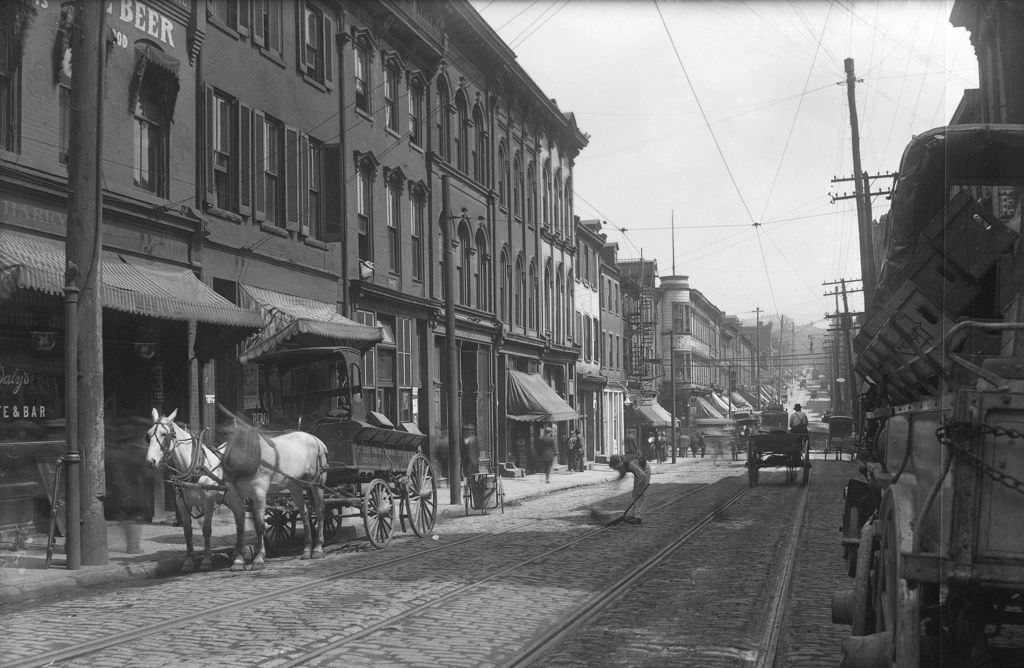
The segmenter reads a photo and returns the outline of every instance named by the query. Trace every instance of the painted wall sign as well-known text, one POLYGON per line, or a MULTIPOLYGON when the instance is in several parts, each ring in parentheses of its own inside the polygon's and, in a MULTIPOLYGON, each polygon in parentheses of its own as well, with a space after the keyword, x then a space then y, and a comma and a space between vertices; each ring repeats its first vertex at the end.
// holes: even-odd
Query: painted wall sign
MULTIPOLYGON (((139 0, 121 0, 117 17, 123 22, 174 48, 174 24, 172 20, 139 0)), ((114 14, 113 2, 107 6, 108 14, 114 14)))

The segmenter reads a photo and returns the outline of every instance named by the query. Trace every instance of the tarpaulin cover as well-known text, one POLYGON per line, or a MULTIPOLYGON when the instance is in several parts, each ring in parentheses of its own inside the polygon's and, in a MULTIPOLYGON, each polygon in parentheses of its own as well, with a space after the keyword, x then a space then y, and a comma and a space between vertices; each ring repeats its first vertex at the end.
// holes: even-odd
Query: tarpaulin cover
POLYGON ((579 414, 547 384, 539 374, 530 374, 513 370, 508 370, 509 383, 508 385, 507 418, 516 421, 543 421, 554 422, 579 419, 579 414))
POLYGON ((671 426, 672 422, 672 415, 658 403, 652 403, 633 406, 635 411, 642 421, 649 423, 653 426, 671 426))
POLYGON ((381 328, 359 323, 339 314, 335 305, 307 298, 289 295, 266 289, 240 284, 244 305, 250 304, 263 315, 264 329, 244 343, 240 361, 246 362, 271 351, 279 345, 300 334, 313 334, 349 345, 360 350, 367 350, 382 340, 381 328))
MULTIPOLYGON (((255 329, 262 325, 258 313, 239 308, 198 279, 191 271, 136 258, 127 258, 105 251, 102 255, 102 284, 100 292, 103 306, 110 309, 151 317, 255 329)), ((33 290, 56 296, 62 296, 65 282, 65 242, 7 230, 0 230, 0 290, 8 293, 18 288, 33 290)))

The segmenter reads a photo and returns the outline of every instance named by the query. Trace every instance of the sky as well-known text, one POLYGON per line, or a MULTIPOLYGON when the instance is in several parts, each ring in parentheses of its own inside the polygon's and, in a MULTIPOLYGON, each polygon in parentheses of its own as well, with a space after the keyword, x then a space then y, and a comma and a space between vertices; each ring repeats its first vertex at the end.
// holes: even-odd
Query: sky
MULTIPOLYGON (((660 276, 682 275, 722 311, 752 324, 758 307, 764 317, 775 319, 780 313, 800 324, 828 325, 824 314, 837 312, 833 281, 860 279, 857 219, 854 199, 831 199, 853 193, 853 183, 832 181, 853 174, 851 128, 844 59, 854 58, 862 169, 872 175, 895 172, 906 143, 917 133, 946 124, 966 89, 977 88, 977 62, 966 30, 949 24, 952 0, 747 0, 472 0, 473 6, 515 53, 526 73, 563 112, 571 112, 590 139, 574 166, 574 213, 582 219, 601 219, 609 241, 619 243, 619 258, 656 258, 660 276)), ((889 209, 884 194, 871 202, 874 220, 889 209)), ((849 294, 851 312, 862 309, 861 293, 849 294)), ((888 190, 891 178, 872 180, 873 190, 888 190)))

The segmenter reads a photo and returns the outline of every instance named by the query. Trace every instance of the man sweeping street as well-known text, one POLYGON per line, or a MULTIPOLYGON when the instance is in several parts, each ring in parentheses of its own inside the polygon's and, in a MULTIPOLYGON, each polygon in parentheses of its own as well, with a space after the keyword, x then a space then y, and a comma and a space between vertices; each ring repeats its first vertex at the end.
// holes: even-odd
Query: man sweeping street
POLYGON ((609 466, 619 472, 619 481, 631 472, 633 476, 633 488, 631 504, 624 513, 623 522, 638 525, 642 523, 642 512, 643 497, 650 482, 651 470, 646 460, 635 454, 628 454, 623 456, 614 455, 609 458, 609 466))

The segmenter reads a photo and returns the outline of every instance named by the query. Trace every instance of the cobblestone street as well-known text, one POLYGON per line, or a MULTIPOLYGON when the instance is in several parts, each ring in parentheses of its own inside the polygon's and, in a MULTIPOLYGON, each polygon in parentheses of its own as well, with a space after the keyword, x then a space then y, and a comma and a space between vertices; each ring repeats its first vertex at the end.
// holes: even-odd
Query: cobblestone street
MULTIPOLYGON (((29 659, 60 647, 77 648, 126 633, 115 646, 59 664, 91 666, 200 665, 499 665, 648 558, 675 535, 747 483, 742 462, 709 459, 656 466, 644 525, 621 525, 596 533, 591 508, 613 515, 628 503, 628 486, 611 483, 565 490, 510 505, 503 514, 446 517, 436 526, 436 542, 401 535, 385 550, 362 550, 363 540, 336 546, 323 562, 311 562, 285 557, 272 560, 266 572, 218 571, 87 591, 66 600, 19 606, 1 616, 12 660, 29 659)), ((587 625, 539 659, 547 665, 655 665, 740 666, 756 654, 761 612, 779 570, 777 563, 802 487, 786 483, 784 472, 767 471, 759 485, 628 590, 587 625)), ((805 526, 801 536, 779 665, 836 665, 841 628, 833 628, 828 617, 830 592, 845 579, 836 529, 842 481, 856 469, 853 464, 815 461, 805 526)))

